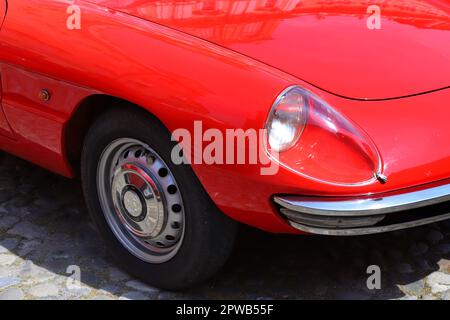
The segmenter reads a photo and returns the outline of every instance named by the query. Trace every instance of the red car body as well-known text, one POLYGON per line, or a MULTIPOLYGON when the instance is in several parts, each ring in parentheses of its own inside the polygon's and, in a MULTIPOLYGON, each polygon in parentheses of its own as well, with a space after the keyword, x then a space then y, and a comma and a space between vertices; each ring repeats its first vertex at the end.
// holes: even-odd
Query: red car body
MULTIPOLYGON (((388 179, 386 184, 374 179, 362 183, 329 183, 299 175, 281 166, 277 176, 260 176, 258 165, 192 165, 194 171, 211 198, 222 211, 234 219, 271 232, 298 233, 280 214, 272 199, 277 194, 345 197, 396 193, 403 189, 446 184, 450 176, 450 132, 448 119, 450 115, 450 7, 447 0, 388 1, 307 1, 181 1, 97 0, 74 1, 81 8, 82 28, 78 30, 66 29, 67 3, 62 0, 7 0, 0 0, 0 21, 6 15, 0 30, 0 70, 1 82, 0 147, 5 150, 67 177, 74 177, 82 139, 94 113, 101 112, 91 101, 108 97, 120 98, 147 110, 154 115, 171 131, 180 128, 192 129, 193 121, 202 120, 204 128, 217 128, 223 132, 228 128, 264 128, 270 107, 281 92, 291 85, 298 85, 313 93, 349 119, 370 136, 380 155, 381 171, 388 179), (382 7, 381 30, 372 30, 366 27, 367 6, 376 2, 382 7), (52 100, 44 101, 38 97, 43 88, 47 88, 52 100)), ((360 168, 347 167, 337 152, 328 174, 331 179, 334 171, 345 167, 347 176, 357 175, 360 168)), ((311 167, 311 175, 323 176, 323 166, 311 167)))

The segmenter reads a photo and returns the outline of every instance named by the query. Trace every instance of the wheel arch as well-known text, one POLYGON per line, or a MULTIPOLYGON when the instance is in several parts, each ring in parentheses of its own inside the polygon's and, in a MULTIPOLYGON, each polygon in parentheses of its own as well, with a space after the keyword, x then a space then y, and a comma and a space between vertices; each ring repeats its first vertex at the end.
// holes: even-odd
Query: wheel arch
POLYGON ((108 111, 114 108, 126 108, 130 110, 130 112, 141 112, 146 115, 154 118, 167 128, 157 116, 149 110, 137 104, 133 103, 128 100, 105 94, 92 94, 79 102, 65 126, 63 139, 64 151, 65 156, 69 164, 72 168, 75 176, 78 177, 80 169, 81 153, 84 140, 89 129, 99 116, 108 111))

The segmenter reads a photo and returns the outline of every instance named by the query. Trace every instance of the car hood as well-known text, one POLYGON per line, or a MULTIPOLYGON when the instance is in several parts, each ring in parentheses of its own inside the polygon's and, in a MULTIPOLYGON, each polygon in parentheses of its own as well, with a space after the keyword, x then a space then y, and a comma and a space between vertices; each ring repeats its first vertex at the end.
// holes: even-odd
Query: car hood
POLYGON ((348 98, 374 100, 404 97, 450 87, 450 3, 446 0, 386 0, 382 1, 314 0, 286 0, 264 1, 260 0, 216 1, 89 0, 92 2, 178 30, 246 55, 279 69, 326 91, 348 98), (368 6, 377 2, 380 10, 380 29, 370 29, 377 8, 368 6))

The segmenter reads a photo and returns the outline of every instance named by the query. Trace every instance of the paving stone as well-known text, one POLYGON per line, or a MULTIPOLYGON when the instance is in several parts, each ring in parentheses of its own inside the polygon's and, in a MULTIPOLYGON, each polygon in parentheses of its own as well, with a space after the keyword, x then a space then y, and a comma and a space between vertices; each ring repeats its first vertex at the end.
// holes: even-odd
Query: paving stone
POLYGON ((15 277, 3 277, 1 278, 0 279, 0 290, 16 285, 20 283, 20 279, 15 277))
POLYGON ((441 259, 438 261, 439 271, 450 274, 450 260, 446 259, 441 259))
POLYGON ((57 276, 53 273, 49 271, 44 271, 46 272, 40 271, 42 272, 37 272, 33 274, 29 277, 30 283, 37 284, 43 283, 47 283, 50 281, 54 280, 57 276))
POLYGON ((126 273, 123 271, 115 267, 109 267, 109 276, 111 280, 118 281, 126 280, 130 279, 130 276, 126 273))
POLYGON ((22 256, 25 256, 31 253, 36 249, 41 247, 42 243, 41 241, 37 240, 24 240, 19 244, 18 249, 18 254, 22 256))
POLYGON ((402 287, 403 291, 409 294, 419 296, 417 295, 421 295, 421 294, 425 288, 425 281, 421 279, 408 284, 403 285, 402 287))
POLYGON ((173 292, 165 291, 161 291, 158 296, 157 299, 160 300, 174 300, 178 298, 178 297, 177 293, 173 292))
POLYGON ((431 294, 427 294, 426 296, 425 294, 422 298, 421 296, 421 300, 437 300, 437 297, 431 294))
POLYGON ((100 295, 93 297, 92 300, 115 300, 111 297, 106 295, 100 295))
POLYGON ((71 245, 71 239, 70 235, 61 233, 55 233, 50 235, 45 239, 52 242, 58 242, 62 243, 66 242, 70 243, 67 245, 71 245))
POLYGON ((34 266, 33 262, 30 260, 26 260, 22 263, 21 268, 21 276, 26 276, 28 274, 32 273, 34 266))
POLYGON ((72 295, 81 296, 85 296, 89 295, 92 291, 92 289, 86 286, 73 286, 67 287, 67 284, 66 286, 66 292, 72 295))
POLYGON ((441 299, 444 300, 450 300, 450 289, 446 291, 441 294, 441 299))
POLYGON ((13 277, 20 277, 20 269, 15 265, 11 265, 13 266, 0 266, 0 278, 13 277))
POLYGON ((10 204, 18 208, 23 207, 27 205, 31 202, 32 202, 32 199, 25 197, 17 197, 10 200, 10 204))
POLYGON ((416 296, 410 295, 406 295, 402 297, 398 300, 418 300, 418 297, 416 296))
POLYGON ((0 230, 7 230, 14 226, 20 219, 17 217, 10 215, 5 215, 7 216, 3 216, 1 220, 0 218, 0 230))
POLYGON ((31 288, 28 292, 28 293, 34 297, 38 298, 55 297, 57 296, 60 290, 59 289, 55 284, 45 283, 47 284, 43 284, 37 285, 31 288))
POLYGON ((11 265, 15 262, 16 258, 14 255, 6 254, 0 254, 0 266, 7 266, 11 265))
POLYGON ((43 228, 34 224, 24 221, 26 222, 21 222, 15 225, 12 229, 8 230, 9 235, 10 234, 15 235, 23 237, 27 239, 32 239, 41 237, 46 234, 46 233, 43 228))
POLYGON ((62 204, 58 202, 58 198, 51 198, 46 194, 41 194, 33 203, 33 205, 43 208, 50 211, 57 210, 61 205, 62 204))
POLYGON ((19 242, 17 239, 13 238, 8 238, 1 241, 0 242, 0 254, 5 253, 7 253, 16 248, 19 242))
POLYGON ((86 284, 93 287, 99 287, 103 281, 103 274, 94 272, 95 271, 85 271, 81 270, 81 281, 86 284))
POLYGON ((148 296, 147 296, 141 292, 137 291, 132 291, 124 294, 120 297, 119 296, 119 300, 148 300, 148 296))
POLYGON ((19 288, 10 288, 2 292, 0 292, 0 300, 22 300, 24 299, 24 295, 23 291, 19 288))
POLYGON ((450 274, 448 274, 441 272, 434 272, 428 276, 427 281, 428 285, 431 287, 432 293, 438 293, 443 292, 449 289, 450 289, 450 274))
POLYGON ((152 287, 138 280, 127 281, 126 286, 127 286, 136 290, 146 292, 151 294, 155 294, 159 293, 160 290, 158 288, 152 287))
POLYGON ((96 292, 100 295, 108 295, 106 296, 112 295, 116 296, 118 293, 122 292, 122 289, 120 285, 116 283, 114 284, 110 284, 100 287, 98 291, 96 292))

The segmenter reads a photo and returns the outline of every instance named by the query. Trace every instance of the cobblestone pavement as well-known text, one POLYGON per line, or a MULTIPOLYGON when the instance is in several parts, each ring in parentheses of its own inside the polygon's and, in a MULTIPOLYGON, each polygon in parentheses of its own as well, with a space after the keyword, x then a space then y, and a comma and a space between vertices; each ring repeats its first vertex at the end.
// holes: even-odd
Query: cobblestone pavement
POLYGON ((84 206, 79 183, 55 175, 11 156, 1 155, 0 167, 0 299, 224 299, 446 299, 450 299, 450 223, 446 222, 416 229, 373 236, 341 238, 327 237, 305 237, 268 234, 242 227, 234 253, 224 269, 211 281, 189 291, 181 293, 165 292, 143 284, 115 266, 90 222, 84 206), (367 290, 367 267, 374 264, 381 267, 381 290, 367 290), (81 269, 81 287, 73 283, 71 276, 74 264, 81 269))

